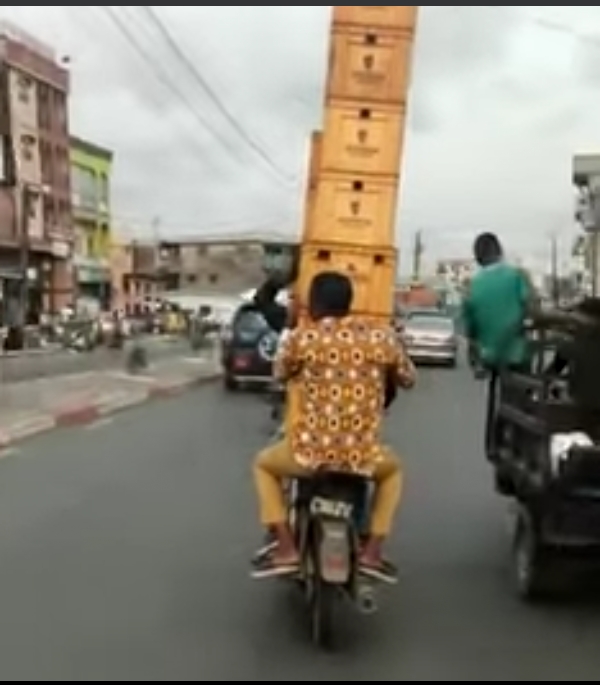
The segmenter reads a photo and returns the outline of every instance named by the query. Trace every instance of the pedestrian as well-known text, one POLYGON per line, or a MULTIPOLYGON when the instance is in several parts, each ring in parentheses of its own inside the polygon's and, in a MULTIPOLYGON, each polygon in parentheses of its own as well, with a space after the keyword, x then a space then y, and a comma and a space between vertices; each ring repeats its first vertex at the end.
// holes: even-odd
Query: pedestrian
POLYGON ((477 238, 474 245, 474 257, 480 269, 470 282, 463 304, 463 318, 468 345, 468 361, 476 360, 489 373, 489 386, 485 434, 485 445, 488 458, 493 462, 497 461, 498 439, 498 428, 496 418, 500 390, 499 379, 503 370, 528 371, 531 360, 531 352, 525 326, 526 320, 535 311, 536 295, 530 279, 522 268, 512 265, 506 260, 500 239, 494 233, 484 233, 477 238))

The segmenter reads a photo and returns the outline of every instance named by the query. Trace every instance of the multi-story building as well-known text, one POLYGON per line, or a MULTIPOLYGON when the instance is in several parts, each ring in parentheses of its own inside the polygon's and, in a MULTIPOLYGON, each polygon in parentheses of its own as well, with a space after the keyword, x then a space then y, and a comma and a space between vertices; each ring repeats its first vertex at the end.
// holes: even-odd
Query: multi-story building
POLYGON ((111 254, 112 294, 112 308, 130 314, 137 314, 142 313, 147 305, 159 299, 165 290, 164 278, 159 267, 159 247, 155 244, 136 241, 130 242, 113 243, 111 254))
POLYGON ((265 258, 265 247, 268 246, 271 259, 277 260, 280 251, 283 256, 289 254, 289 241, 271 236, 256 235, 208 236, 202 239, 183 238, 177 241, 155 243, 136 241, 114 244, 111 259, 113 280, 112 287, 114 307, 124 311, 133 312, 142 310, 149 303, 176 295, 238 295, 259 285, 264 278, 265 258))
POLYGON ((206 292, 214 291, 223 294, 238 293, 256 286, 264 277, 264 241, 255 237, 241 238, 224 236, 200 239, 183 239, 177 242, 161 243, 158 257, 158 267, 166 290, 192 290, 206 292))
POLYGON ((110 186, 113 158, 113 152, 90 142, 72 136, 70 153, 74 234, 74 257, 75 281, 78 298, 94 299, 105 310, 110 309, 112 296, 110 260, 112 240, 111 221, 111 197, 110 186))
POLYGON ((68 71, 59 62, 53 50, 25 32, 5 22, 0 22, 0 135, 2 158, 0 169, 0 280, 2 284, 3 318, 14 319, 24 312, 17 304, 21 293, 21 283, 28 279, 28 313, 34 320, 40 311, 56 311, 73 302, 71 261, 72 239, 68 104, 70 80, 68 71))

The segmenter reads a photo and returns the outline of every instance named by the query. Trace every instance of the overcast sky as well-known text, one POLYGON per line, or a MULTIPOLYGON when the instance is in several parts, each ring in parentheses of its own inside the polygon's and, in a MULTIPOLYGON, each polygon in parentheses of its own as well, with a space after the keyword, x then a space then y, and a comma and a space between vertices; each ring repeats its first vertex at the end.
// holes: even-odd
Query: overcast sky
MULTIPOLYGON (((19 23, 71 57, 73 74, 72 130, 112 149, 116 152, 115 211, 120 224, 150 228, 154 217, 160 217, 160 231, 165 234, 258 230, 292 232, 299 226, 308 133, 320 124, 330 6, 303 7, 177 6, 153 8, 180 45, 179 58, 140 7, 116 7, 118 17, 138 42, 137 52, 103 8, 27 6, 0 8, 0 15, 19 23), (239 125, 238 131, 200 87, 198 73, 239 125), (195 65, 196 75, 187 70, 181 57, 195 65)), ((467 256, 473 236, 482 228, 500 232, 513 253, 539 264, 548 257, 550 233, 558 231, 565 249, 573 237, 573 195, 570 185, 572 153, 600 150, 600 36, 588 33, 600 24, 600 7, 451 7, 423 6, 416 50, 409 139, 404 162, 403 196, 398 225, 400 244, 407 255, 416 230, 423 229, 429 258, 467 256)))

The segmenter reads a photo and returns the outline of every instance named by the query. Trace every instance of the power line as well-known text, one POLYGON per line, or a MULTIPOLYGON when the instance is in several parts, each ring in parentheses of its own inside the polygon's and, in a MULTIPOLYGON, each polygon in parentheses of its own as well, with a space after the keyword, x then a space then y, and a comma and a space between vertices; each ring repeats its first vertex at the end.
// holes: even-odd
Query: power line
POLYGON ((155 12, 151 6, 139 6, 167 43, 173 52, 185 67, 201 89, 205 93, 216 108, 244 141, 268 166, 276 175, 287 183, 293 180, 282 171, 261 144, 255 140, 243 127, 239 122, 238 118, 233 114, 220 98, 197 67, 180 46, 169 30, 155 12))
MULTIPOLYGON (((150 74, 160 86, 172 95, 174 95, 171 82, 166 80, 164 74, 157 72, 149 61, 147 53, 140 46, 134 45, 120 27, 117 27, 119 35, 123 38, 130 50, 134 52, 147 69, 150 74)), ((87 31, 91 33, 92 30, 87 21, 90 17, 90 10, 105 10, 105 7, 89 7, 69 6, 64 8, 75 14, 79 10, 86 10, 80 14, 78 22, 84 24, 87 31)), ((198 138, 193 135, 185 135, 185 137, 181 136, 182 142, 185 140, 186 148, 189 154, 190 145, 202 154, 201 160, 205 161, 206 150, 204 146, 205 141, 198 138)), ((157 110, 164 104, 164 100, 153 94, 152 100, 155 102, 157 110)), ((104 11, 100 12, 109 22, 111 27, 115 28, 115 24, 111 17, 104 11)), ((94 38, 97 38, 97 23, 94 21, 94 38)), ((181 133, 181 129, 172 129, 176 135, 181 133)), ((188 103, 183 102, 184 108, 189 111, 188 103)), ((195 134, 198 130, 194 127, 192 133, 195 134)), ((195 119, 195 112, 191 112, 192 115, 195 119)))
POLYGON ((95 6, 108 17, 130 46, 146 64, 150 69, 155 77, 179 100, 198 123, 220 142, 220 143, 238 163, 245 164, 239 153, 212 123, 208 118, 201 113, 187 95, 183 89, 178 88, 172 74, 159 65, 146 50, 143 44, 133 33, 112 6, 95 6))
MULTIPOLYGON (((133 36, 131 29, 124 23, 129 21, 129 26, 136 24, 135 20, 121 18, 114 9, 101 6, 91 8, 102 13, 124 39, 129 47, 141 60, 158 83, 181 101, 187 110, 197 119, 200 115, 188 97, 183 96, 181 90, 172 78, 173 74, 171 69, 165 68, 163 62, 157 67, 155 61, 145 48, 139 34, 133 36)), ((289 224, 291 218, 282 216, 270 216, 270 217, 229 221, 206 222, 200 227, 197 221, 181 222, 177 221, 169 222, 170 230, 177 227, 187 231, 184 224, 196 234, 217 230, 227 230, 231 232, 268 230, 273 227, 289 224)), ((113 217, 118 223, 131 224, 137 224, 138 229, 143 225, 148 224, 149 220, 131 217, 119 216, 113 213, 113 217)), ((233 150, 237 160, 247 168, 247 162, 239 156, 238 150, 233 150)), ((211 123, 202 118, 201 123, 207 128, 214 133, 211 123)), ((205 153, 196 139, 185 137, 188 145, 192 142, 198 143, 198 149, 205 153)), ((220 142, 227 146, 228 151, 232 151, 229 141, 221 137, 220 142)), ((80 8, 67 7, 69 11, 80 8)), ((88 14, 90 8, 86 8, 88 14)))

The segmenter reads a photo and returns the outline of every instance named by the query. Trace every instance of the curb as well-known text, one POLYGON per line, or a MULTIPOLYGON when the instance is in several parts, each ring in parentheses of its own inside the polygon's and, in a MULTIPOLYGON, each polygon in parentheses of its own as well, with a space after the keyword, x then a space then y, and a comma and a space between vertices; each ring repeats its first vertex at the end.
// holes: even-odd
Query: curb
POLYGON ((0 434, 0 450, 9 450, 17 444, 57 429, 89 425, 108 417, 122 413, 128 410, 153 401, 172 398, 180 396, 195 388, 202 387, 220 379, 222 375, 218 370, 206 375, 181 382, 161 384, 157 384, 146 390, 135 392, 129 392, 125 391, 100 398, 94 404, 74 407, 65 407, 53 414, 35 416, 13 429, 0 434))

